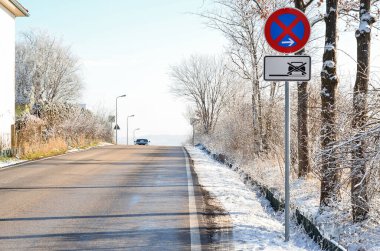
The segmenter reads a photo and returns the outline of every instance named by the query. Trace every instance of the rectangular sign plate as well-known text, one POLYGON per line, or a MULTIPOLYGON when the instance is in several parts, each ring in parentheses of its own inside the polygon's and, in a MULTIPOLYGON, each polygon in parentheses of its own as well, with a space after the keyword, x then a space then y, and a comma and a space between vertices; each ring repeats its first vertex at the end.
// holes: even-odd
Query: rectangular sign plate
POLYGON ((264 61, 264 80, 269 81, 309 81, 311 78, 311 56, 265 56, 264 61))

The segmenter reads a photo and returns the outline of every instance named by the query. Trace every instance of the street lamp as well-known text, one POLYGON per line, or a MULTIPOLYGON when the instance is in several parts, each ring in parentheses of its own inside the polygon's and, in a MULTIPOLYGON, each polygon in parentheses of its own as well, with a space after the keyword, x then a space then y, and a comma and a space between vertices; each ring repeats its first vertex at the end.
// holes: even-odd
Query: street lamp
POLYGON ((136 115, 131 115, 127 116, 127 145, 129 145, 129 139, 128 126, 128 120, 130 117, 134 117, 136 115))
POLYGON ((135 143, 135 132, 138 130, 140 130, 140 128, 136 128, 135 130, 134 128, 133 135, 133 140, 135 143))
POLYGON ((118 138, 117 134, 118 130, 118 115, 117 110, 118 104, 117 100, 118 102, 118 98, 125 97, 126 97, 126 94, 116 97, 116 114, 115 118, 116 122, 115 129, 116 131, 115 136, 115 140, 117 146, 118 143, 118 138))

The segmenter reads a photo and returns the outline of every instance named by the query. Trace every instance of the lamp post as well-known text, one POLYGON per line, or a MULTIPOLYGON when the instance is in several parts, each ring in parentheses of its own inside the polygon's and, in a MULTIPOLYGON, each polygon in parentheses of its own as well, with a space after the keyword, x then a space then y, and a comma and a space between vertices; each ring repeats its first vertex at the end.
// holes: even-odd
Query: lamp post
POLYGON ((135 130, 134 128, 133 135, 133 140, 135 143, 135 132, 138 130, 140 130, 140 128, 136 128, 135 130))
POLYGON ((126 94, 116 97, 116 114, 115 118, 116 122, 115 129, 116 130, 115 135, 115 142, 117 146, 118 143, 118 134, 117 136, 118 132, 118 109, 117 111, 118 103, 118 98, 125 97, 126 97, 126 94))
POLYGON ((127 145, 129 145, 129 139, 128 126, 128 121, 130 117, 134 117, 136 115, 131 115, 127 116, 127 145))

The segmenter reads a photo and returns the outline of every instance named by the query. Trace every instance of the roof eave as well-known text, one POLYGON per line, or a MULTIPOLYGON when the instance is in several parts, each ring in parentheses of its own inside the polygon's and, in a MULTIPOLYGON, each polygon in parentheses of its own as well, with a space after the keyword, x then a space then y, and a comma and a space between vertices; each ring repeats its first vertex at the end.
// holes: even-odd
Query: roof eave
POLYGON ((16 0, 8 0, 24 15, 22 16, 28 17, 30 15, 28 10, 24 7, 16 0))
POLYGON ((0 5, 1 5, 6 9, 13 15, 16 17, 28 17, 29 15, 29 11, 24 7, 16 0, 0 0, 0 5))

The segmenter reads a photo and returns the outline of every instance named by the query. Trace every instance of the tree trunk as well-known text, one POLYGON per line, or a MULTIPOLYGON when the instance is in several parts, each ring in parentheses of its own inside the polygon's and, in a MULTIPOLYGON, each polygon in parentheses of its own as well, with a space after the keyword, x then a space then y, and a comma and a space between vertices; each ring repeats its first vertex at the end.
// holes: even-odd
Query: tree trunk
POLYGON ((308 82, 301 82, 297 84, 298 102, 297 113, 298 119, 297 117, 298 129, 298 177, 306 177, 310 171, 309 147, 308 140, 309 140, 308 129, 308 105, 309 95, 307 90, 308 88, 308 82))
POLYGON ((268 150, 272 150, 270 144, 269 146, 269 142, 271 142, 273 135, 273 128, 272 124, 273 120, 273 110, 275 103, 275 95, 277 87, 277 83, 276 82, 272 82, 271 84, 270 91, 269 104, 268 111, 266 115, 265 124, 265 132, 263 135, 263 150, 268 151, 268 150))
POLYGON ((253 124, 254 144, 254 152, 255 156, 259 156, 261 151, 261 138, 260 131, 259 114, 258 110, 259 110, 258 100, 256 88, 254 86, 253 89, 254 93, 252 95, 252 104, 253 120, 253 124))
MULTIPOLYGON (((309 139, 308 130, 308 103, 309 99, 308 88, 308 82, 299 82, 297 85, 298 102, 297 105, 297 114, 298 136, 298 177, 306 177, 310 171, 309 147, 308 143, 309 139)), ((305 13, 305 5, 302 0, 295 0, 295 7, 305 13)), ((295 54, 300 55, 305 54, 305 49, 303 49, 295 54)), ((312 2, 313 0, 309 1, 312 2)))
MULTIPOLYGON (((357 72, 353 96, 353 108, 354 114, 352 122, 352 128, 359 134, 365 131, 364 125, 366 125, 368 118, 368 109, 367 98, 370 67, 371 28, 367 28, 363 29, 362 27, 371 27, 375 20, 370 14, 370 9, 371 5, 370 0, 360 0, 360 24, 358 30, 356 31, 357 45, 357 72)), ((358 222, 367 219, 369 210, 367 191, 366 164, 366 158, 365 154, 366 148, 366 141, 362 138, 358 137, 354 142, 354 147, 352 151, 353 159, 353 164, 351 170, 351 192, 352 214, 354 222, 358 222)))
POLYGON ((252 82, 252 88, 253 92, 252 97, 253 121, 254 137, 254 142, 255 148, 254 146, 255 156, 259 156, 262 151, 263 146, 262 123, 262 106, 260 89, 259 72, 258 68, 259 66, 259 62, 257 57, 256 50, 253 54, 254 64, 254 78, 252 82))
POLYGON ((340 173, 338 165, 336 162, 336 154, 333 146, 336 141, 336 91, 338 83, 338 79, 336 73, 336 65, 337 61, 336 57, 337 35, 337 23, 338 13, 337 15, 338 0, 326 0, 326 9, 325 22, 326 26, 325 37, 325 50, 323 56, 323 66, 321 74, 321 99, 322 103, 321 118, 322 118, 321 133, 322 163, 322 172, 320 206, 327 206, 335 199, 340 199, 340 194, 338 186, 340 179, 340 173))

